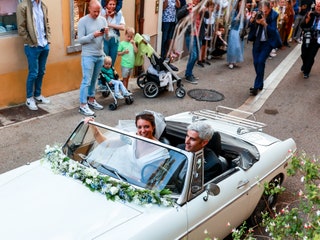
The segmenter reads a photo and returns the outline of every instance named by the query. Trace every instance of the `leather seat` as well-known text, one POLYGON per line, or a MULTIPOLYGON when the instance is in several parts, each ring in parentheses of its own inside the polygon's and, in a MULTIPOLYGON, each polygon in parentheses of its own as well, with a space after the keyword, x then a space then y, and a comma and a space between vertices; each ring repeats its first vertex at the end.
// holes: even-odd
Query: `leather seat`
POLYGON ((228 163, 226 159, 221 155, 222 153, 222 148, 221 137, 220 133, 215 131, 212 137, 206 146, 208 148, 212 150, 219 159, 221 164, 222 172, 223 172, 228 169, 228 163))
POLYGON ((207 182, 216 177, 222 173, 222 164, 220 160, 216 154, 210 149, 206 147, 205 146, 203 153, 204 151, 204 162, 205 160, 204 167, 204 182, 207 182))

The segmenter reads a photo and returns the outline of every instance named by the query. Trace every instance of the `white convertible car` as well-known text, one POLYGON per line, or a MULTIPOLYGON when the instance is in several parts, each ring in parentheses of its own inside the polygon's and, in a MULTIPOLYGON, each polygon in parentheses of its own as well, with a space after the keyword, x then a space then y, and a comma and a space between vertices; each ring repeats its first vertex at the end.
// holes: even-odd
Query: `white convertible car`
POLYGON ((207 110, 180 113, 166 118, 166 125, 159 142, 140 137, 125 128, 111 127, 95 122, 86 123, 82 121, 62 147, 48 146, 42 159, 0 175, 0 239, 69 239, 160 239, 204 239, 208 237, 222 239, 231 233, 232 228, 239 226, 245 220, 257 220, 267 204, 274 205, 277 196, 266 196, 263 185, 270 182, 275 187, 281 186, 286 177, 286 169, 296 149, 295 140, 289 139, 282 141, 262 132, 263 123, 237 116, 235 111, 227 114, 220 108, 215 111, 207 110), (211 169, 211 174, 205 175, 204 151, 192 153, 179 149, 177 145, 183 143, 188 125, 196 121, 204 121, 211 125, 216 133, 207 146, 219 156, 219 164, 211 169), (147 154, 140 162, 131 153, 138 141, 144 143, 147 154), (106 140, 98 145, 94 138, 94 132, 98 128, 106 136, 106 140))

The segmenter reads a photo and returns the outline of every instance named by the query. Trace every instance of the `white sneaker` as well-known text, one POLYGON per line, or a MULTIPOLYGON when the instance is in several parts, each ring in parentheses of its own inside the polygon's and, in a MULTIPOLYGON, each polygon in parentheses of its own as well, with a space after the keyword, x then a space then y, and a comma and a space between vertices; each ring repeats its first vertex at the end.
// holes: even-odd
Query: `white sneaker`
POLYGON ((27 98, 26 102, 26 106, 31 110, 38 110, 38 108, 35 102, 33 97, 29 98, 27 98))
POLYGON ((79 109, 79 113, 80 113, 86 116, 92 116, 96 114, 91 110, 87 104, 83 106, 80 106, 79 109))
POLYGON ((118 99, 124 99, 124 97, 120 94, 115 94, 115 97, 118 99))
POLYGON ((51 103, 49 102, 51 101, 47 98, 46 98, 42 95, 39 96, 34 98, 38 103, 47 104, 51 103))
POLYGON ((276 57, 278 55, 275 53, 271 52, 270 55, 270 57, 276 57))
POLYGON ((130 93, 132 92, 128 92, 123 95, 124 97, 128 97, 134 94, 130 93))
POLYGON ((94 98, 94 101, 92 102, 88 101, 88 105, 94 109, 97 110, 102 110, 104 107, 98 103, 97 102, 94 98))

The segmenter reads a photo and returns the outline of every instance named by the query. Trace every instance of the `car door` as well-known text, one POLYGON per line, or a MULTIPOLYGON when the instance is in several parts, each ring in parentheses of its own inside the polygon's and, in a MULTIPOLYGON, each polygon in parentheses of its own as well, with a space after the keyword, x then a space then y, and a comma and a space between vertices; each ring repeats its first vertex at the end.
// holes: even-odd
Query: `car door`
POLYGON ((229 170, 216 178, 212 182, 200 187, 198 183, 203 181, 203 173, 203 163, 201 171, 199 168, 199 159, 203 160, 203 155, 196 154, 195 157, 192 172, 192 177, 190 187, 189 199, 187 203, 188 229, 188 239, 203 239, 208 236, 204 233, 207 231, 210 237, 217 237, 221 239, 231 233, 233 227, 240 225, 250 214, 253 208, 247 205, 250 203, 250 183, 242 169, 237 167, 229 170), (208 195, 205 186, 216 186, 216 196, 208 195))

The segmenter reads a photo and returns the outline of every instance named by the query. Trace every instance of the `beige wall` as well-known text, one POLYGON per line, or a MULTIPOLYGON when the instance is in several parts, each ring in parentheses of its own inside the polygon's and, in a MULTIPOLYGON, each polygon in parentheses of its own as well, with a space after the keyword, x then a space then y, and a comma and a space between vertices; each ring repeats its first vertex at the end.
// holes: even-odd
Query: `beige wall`
MULTIPOLYGON (((78 89, 80 85, 82 75, 80 61, 81 61, 80 52, 68 54, 66 50, 70 43, 70 4, 68 0, 56 1, 44 0, 48 6, 49 10, 49 19, 51 27, 52 36, 47 66, 42 89, 42 93, 46 96, 52 95, 72 90, 78 89)), ((0 91, 0 108, 13 105, 24 103, 26 95, 25 85, 28 71, 27 61, 24 52, 22 39, 16 34, 8 36, 0 37, 0 82, 1 86, 0 91)), ((157 30, 158 17, 155 13, 155 4, 156 0, 145 0, 145 13, 144 32, 152 36, 156 36, 157 30)), ((131 26, 135 26, 135 15, 136 13, 134 0, 124 0, 122 10, 125 17, 126 25, 131 26)), ((119 62, 119 57, 116 64, 116 68, 120 73, 119 62)), ((123 32, 121 36, 123 39, 123 32)))
POLYGON ((144 18, 145 16, 144 29, 144 33, 148 34, 151 36, 153 36, 157 34, 157 28, 154 26, 157 26, 158 22, 158 13, 155 12, 156 2, 155 0, 145 0, 145 13, 144 18))

